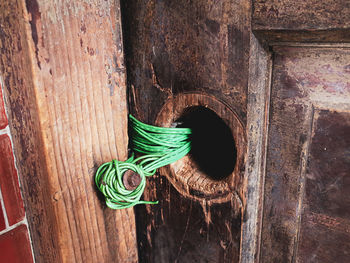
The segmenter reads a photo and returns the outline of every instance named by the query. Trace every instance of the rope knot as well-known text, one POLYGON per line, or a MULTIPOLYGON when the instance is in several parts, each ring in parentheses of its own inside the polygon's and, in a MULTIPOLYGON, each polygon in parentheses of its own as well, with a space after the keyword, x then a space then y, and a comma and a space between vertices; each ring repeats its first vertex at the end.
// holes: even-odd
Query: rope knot
POLYGON ((179 160, 189 152, 191 148, 191 140, 190 142, 191 129, 187 128, 168 128, 152 126, 139 121, 131 115, 129 115, 131 126, 131 140, 133 150, 144 155, 135 159, 133 154, 128 160, 124 161, 113 160, 103 164, 98 168, 95 178, 95 182, 98 188, 103 194, 106 200, 106 204, 109 208, 116 209, 121 209, 131 207, 138 204, 157 204, 159 201, 146 201, 140 200, 144 191, 146 184, 146 177, 154 175, 157 169, 179 160), (134 176, 134 178, 129 177, 134 176))

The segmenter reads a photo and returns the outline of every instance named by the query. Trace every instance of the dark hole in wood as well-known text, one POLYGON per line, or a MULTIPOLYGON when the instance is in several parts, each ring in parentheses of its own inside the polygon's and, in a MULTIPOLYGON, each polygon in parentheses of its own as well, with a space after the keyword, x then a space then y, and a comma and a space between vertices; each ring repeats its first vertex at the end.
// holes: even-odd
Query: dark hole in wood
POLYGON ((192 148, 190 154, 190 156, 197 165, 199 170, 215 180, 222 180, 231 174, 235 167, 237 155, 237 151, 234 138, 231 130, 227 124, 213 111, 203 106, 188 107, 177 121, 181 123, 176 127, 187 127, 192 129, 192 148))

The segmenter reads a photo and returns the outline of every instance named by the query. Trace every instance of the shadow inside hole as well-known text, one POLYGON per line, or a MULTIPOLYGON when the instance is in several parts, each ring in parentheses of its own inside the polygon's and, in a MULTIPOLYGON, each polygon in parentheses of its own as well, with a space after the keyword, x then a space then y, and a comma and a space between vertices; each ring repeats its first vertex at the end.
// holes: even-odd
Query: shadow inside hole
POLYGON ((192 129, 192 146, 190 154, 191 159, 195 162, 200 170, 214 180, 222 180, 231 174, 235 167, 237 155, 237 151, 231 129, 229 127, 214 111, 202 106, 195 106, 186 109, 182 115, 177 121, 181 123, 177 127, 186 127, 192 129))

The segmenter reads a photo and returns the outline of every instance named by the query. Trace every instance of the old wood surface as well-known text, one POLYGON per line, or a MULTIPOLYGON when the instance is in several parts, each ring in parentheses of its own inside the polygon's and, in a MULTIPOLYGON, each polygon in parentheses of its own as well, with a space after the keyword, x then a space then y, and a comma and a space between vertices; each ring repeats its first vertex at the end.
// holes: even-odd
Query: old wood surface
MULTIPOLYGON (((194 92, 198 94, 207 94, 225 103, 237 116, 245 129, 247 117, 247 94, 250 29, 250 2, 237 0, 213 1, 183 1, 122 1, 123 27, 130 99, 131 111, 141 120, 153 125, 164 104, 168 103, 178 95, 188 92, 194 92)), ((140 262, 238 262, 240 250, 241 228, 243 217, 245 179, 241 170, 237 176, 240 182, 229 190, 229 198, 222 202, 210 202, 215 196, 215 190, 206 190, 203 197, 203 189, 192 190, 193 184, 202 185, 198 188, 220 185, 220 178, 216 184, 209 184, 204 176, 191 176, 190 173, 197 174, 196 168, 189 168, 187 172, 183 171, 182 175, 187 178, 197 178, 198 182, 188 181, 189 192, 200 197, 196 199, 184 194, 184 190, 179 192, 164 174, 158 174, 148 181, 145 199, 160 200, 160 205, 136 207, 139 254, 140 262)), ((206 105, 226 121, 220 114, 225 107, 206 105)), ((202 151, 203 156, 220 155, 220 151, 212 153, 210 147, 202 151)), ((209 122, 205 126, 206 120, 202 120, 201 126, 203 130, 213 128, 209 122)), ((235 159, 212 165, 234 165, 235 159)), ((170 109, 168 119, 181 115, 170 109)), ((221 139, 212 136, 212 146, 221 139)), ((195 95, 188 105, 195 104, 195 95)))
POLYGON ((247 111, 247 146, 246 173, 247 182, 245 192, 246 203, 244 220, 242 226, 242 232, 241 255, 240 262, 259 262, 261 233, 261 218, 263 210, 263 189, 266 166, 266 146, 269 116, 268 112, 270 100, 271 69, 272 65, 272 61, 270 52, 266 51, 266 47, 262 46, 254 35, 251 33, 251 45, 249 65, 248 100, 247 111))
POLYGON ((266 170, 262 229, 261 262, 335 262, 348 262, 349 244, 349 201, 346 193, 349 187, 349 159, 348 152, 349 146, 350 74, 349 75, 350 48, 333 48, 275 47, 271 97, 270 120, 267 150, 267 166, 266 170))
POLYGON ((98 165, 113 158, 125 159, 127 152, 127 114, 125 77, 119 3, 115 1, 49 1, 41 0, 19 1, 0 1, 0 71, 4 84, 16 156, 36 262, 137 262, 134 210, 114 211, 106 209, 102 198, 98 198, 93 181, 94 173, 98 165))
POLYGON ((332 1, 326 0, 311 0, 303 1, 285 0, 281 1, 277 0, 253 0, 252 28, 257 36, 261 39, 271 42, 289 42, 340 43, 345 41, 350 42, 350 1, 336 0, 332 1))
POLYGON ((312 134, 312 143, 310 146, 309 161, 306 174, 305 183, 304 211, 301 220, 299 247, 297 252, 297 262, 305 262, 310 261, 317 262, 332 262, 336 259, 337 262, 349 262, 350 240, 350 200, 348 194, 350 190, 350 157, 349 153, 350 145, 350 107, 346 110, 339 108, 330 110, 326 109, 315 110, 312 134))
POLYGON ((174 121, 193 120, 192 126, 208 131, 198 138, 211 139, 207 149, 199 146, 200 157, 193 152, 181 161, 162 169, 148 181, 144 199, 161 201, 158 205, 137 206, 136 211, 138 244, 138 256, 136 250, 134 214, 132 210, 114 212, 105 209, 93 186, 93 174, 99 164, 112 158, 125 158, 127 141, 125 73, 118 1, 10 1, 1 3, 0 68, 5 89, 19 168, 37 262, 137 262, 168 262, 335 262, 346 262, 349 252, 349 176, 350 48, 350 7, 346 1, 320 1, 230 0, 218 1, 122 0, 121 5, 128 83, 128 102, 132 113, 143 122, 168 126, 174 121), (211 159, 220 163, 220 146, 228 153, 219 174, 209 164, 211 159), (214 127, 222 127, 223 134, 218 134, 214 127), (186 107, 197 106, 186 112, 186 107))
POLYGON ((246 139, 244 127, 236 115, 228 106, 211 96, 197 93, 184 93, 175 96, 166 102, 157 117, 156 124, 160 126, 170 127, 175 119, 182 122, 181 127, 187 127, 192 129, 192 149, 190 153, 180 160, 160 170, 160 175, 166 176, 172 185, 185 197, 209 204, 214 203, 222 203, 238 199, 240 195, 239 191, 242 189, 245 158, 246 152, 246 139), (219 118, 215 119, 211 118, 215 114, 223 120, 220 122, 219 118))
POLYGON ((309 29, 309 30, 346 29, 350 29, 350 19, 349 14, 350 6, 350 2, 341 0, 335 0, 331 2, 327 0, 322 0, 292 1, 286 0, 282 1, 278 0, 253 0, 253 23, 254 29, 270 29, 304 30, 309 29))
MULTIPOLYGON (((193 187, 191 178, 201 178, 192 162, 185 159, 152 178, 145 195, 148 199, 161 199, 161 205, 137 209, 139 248, 139 255, 146 262, 189 261, 238 262, 285 262, 326 261, 339 253, 339 260, 343 260, 342 254, 347 253, 347 236, 332 235, 316 240, 316 233, 327 233, 347 229, 347 218, 333 217, 309 210, 308 201, 304 201, 304 195, 323 196, 314 189, 309 189, 305 180, 309 167, 309 152, 313 144, 314 124, 319 110, 325 110, 330 114, 337 111, 345 121, 348 102, 347 48, 345 42, 350 42, 349 27, 349 5, 341 1, 335 1, 331 6, 325 1, 252 1, 252 36, 250 30, 248 1, 201 2, 197 1, 150 1, 144 2, 124 1, 122 7, 124 32, 134 32, 125 35, 128 72, 130 89, 129 100, 132 112, 145 121, 153 124, 159 116, 167 126, 180 115, 178 107, 185 102, 170 103, 187 91, 211 95, 225 102, 236 113, 246 128, 248 143, 245 174, 237 192, 242 204, 240 218, 236 215, 237 207, 208 201, 214 198, 203 194, 206 206, 199 207, 200 201, 188 194, 193 187), (221 224, 236 223, 227 229, 238 250, 214 245, 223 242, 221 224), (170 118, 163 117, 163 104, 169 105, 170 118), (339 240, 332 251, 318 248, 330 245, 334 240, 339 240), (331 223, 342 226, 334 229, 323 229, 331 223), (204 228, 209 210, 211 219, 204 228), (322 227, 315 224, 318 219, 323 220, 322 227), (197 176, 184 173, 184 167, 197 176), (203 233, 208 237, 204 242, 203 233), (288 46, 301 46, 294 49, 288 46)), ((205 187, 209 180, 197 179, 195 186, 205 187)), ((339 164, 346 170, 347 157, 343 157, 339 164)), ((335 130, 347 129, 334 122, 335 130)), ((328 172, 322 177, 326 184, 330 176, 328 172)), ((346 180, 337 186, 346 189, 346 180)), ((327 204, 312 200, 321 207, 327 204)), ((338 141, 347 144, 347 138, 338 141)), ((331 158, 337 153, 329 152, 331 158)))
MULTIPOLYGON (((349 203, 344 194, 349 186, 349 165, 348 150, 350 146, 348 129, 349 125, 350 88, 348 70, 349 66, 350 16, 350 7, 347 1, 278 1, 271 0, 263 1, 253 1, 252 30, 262 44, 270 47, 264 49, 273 55, 270 104, 267 108, 268 116, 267 126, 260 136, 267 135, 266 154, 266 169, 262 176, 260 198, 264 202, 251 206, 262 213, 262 218, 256 217, 257 239, 243 246, 242 258, 255 256, 256 262, 348 262, 349 246, 349 218, 347 214, 349 203), (246 256, 246 248, 255 248, 246 256)), ((248 136, 248 160, 251 159, 250 145, 252 137, 248 136)), ((254 209, 250 209, 248 204, 247 213, 254 216, 254 209)), ((243 231, 243 240, 253 234, 248 231, 248 236, 243 231)), ((253 173, 247 172, 250 177, 257 170, 247 165, 252 169, 253 173)), ((257 116, 248 109, 248 116, 257 116)), ((264 51, 256 60, 263 59, 264 51)), ((254 73, 254 61, 250 69, 254 73)), ((258 185, 249 180, 248 184, 258 185)), ((265 157, 261 157, 261 166, 265 157)), ((254 80, 254 74, 249 76, 254 80)))

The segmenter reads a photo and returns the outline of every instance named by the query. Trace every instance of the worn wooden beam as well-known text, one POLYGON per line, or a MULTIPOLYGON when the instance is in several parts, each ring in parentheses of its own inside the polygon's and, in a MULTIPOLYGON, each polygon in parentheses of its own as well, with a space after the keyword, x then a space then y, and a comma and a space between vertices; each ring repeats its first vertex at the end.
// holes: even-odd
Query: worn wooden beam
POLYGON ((333 1, 323 0, 312 0, 302 1, 286 0, 282 1, 274 0, 253 0, 252 28, 259 38, 272 42, 315 42, 319 43, 326 42, 350 42, 350 4, 348 1, 338 0, 333 1))
POLYGON ((259 42, 253 34, 251 34, 251 45, 249 65, 248 105, 247 110, 247 135, 248 139, 246 169, 245 194, 246 206, 242 228, 241 258, 240 259, 242 263, 254 262, 258 262, 260 251, 261 218, 263 209, 263 190, 265 172, 266 152, 266 136, 268 128, 271 76, 272 64, 271 53, 266 50, 259 42))
POLYGON ((0 71, 4 84, 9 112, 10 122, 29 226, 33 243, 36 262, 137 262, 134 214, 133 210, 115 211, 106 209, 102 199, 99 199, 93 181, 94 173, 100 164, 113 158, 125 159, 127 154, 127 116, 125 74, 119 5, 119 1, 79 1, 12 0, 0 2, 0 71))

